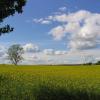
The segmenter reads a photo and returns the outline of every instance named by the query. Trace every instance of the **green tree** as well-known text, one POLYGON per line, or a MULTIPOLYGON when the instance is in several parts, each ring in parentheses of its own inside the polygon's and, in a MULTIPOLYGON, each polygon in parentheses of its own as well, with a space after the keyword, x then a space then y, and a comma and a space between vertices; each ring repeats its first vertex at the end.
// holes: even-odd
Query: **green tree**
MULTIPOLYGON (((6 18, 10 16, 13 16, 17 11, 18 14, 23 12, 23 8, 22 10, 23 6, 25 6, 26 2, 26 0, 0 0, 0 26, 1 24, 4 20, 6 18)), ((11 32, 11 30, 12 32, 14 28, 10 27, 10 26, 8 23, 7 25, 0 27, 0 35, 11 32)))
POLYGON ((95 64, 100 65, 100 61, 96 61, 98 62, 95 64))
POLYGON ((19 62, 23 60, 22 53, 23 55, 24 51, 22 47, 18 44, 17 44, 10 46, 7 53, 8 55, 8 60, 10 60, 12 64, 17 65, 18 65, 19 62))

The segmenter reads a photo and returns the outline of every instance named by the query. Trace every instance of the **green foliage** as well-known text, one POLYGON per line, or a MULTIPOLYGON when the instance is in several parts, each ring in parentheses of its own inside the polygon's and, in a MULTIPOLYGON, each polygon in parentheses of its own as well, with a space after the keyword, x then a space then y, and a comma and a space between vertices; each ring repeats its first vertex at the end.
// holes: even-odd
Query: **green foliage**
POLYGON ((96 64, 96 65, 100 65, 100 61, 99 60, 96 64))
POLYGON ((0 99, 3 100, 100 100, 100 66, 93 65, 93 66, 70 66, 29 66, 25 66, 13 67, 13 65, 1 65, 0 68, 0 99))
POLYGON ((14 44, 16 45, 12 45, 8 50, 7 55, 8 53, 8 58, 12 63, 13 64, 17 65, 23 58, 22 57, 23 52, 24 54, 23 48, 18 44, 14 44))
MULTIPOLYGON (((22 9, 23 6, 25 6, 26 0, 0 0, 0 23, 4 21, 4 19, 10 16, 13 16, 16 12, 21 13, 22 13, 23 10, 22 9)), ((14 30, 13 29, 13 28, 10 27, 10 25, 5 25, 5 26, 0 28, 0 35, 5 34, 3 33, 8 33, 14 30)))

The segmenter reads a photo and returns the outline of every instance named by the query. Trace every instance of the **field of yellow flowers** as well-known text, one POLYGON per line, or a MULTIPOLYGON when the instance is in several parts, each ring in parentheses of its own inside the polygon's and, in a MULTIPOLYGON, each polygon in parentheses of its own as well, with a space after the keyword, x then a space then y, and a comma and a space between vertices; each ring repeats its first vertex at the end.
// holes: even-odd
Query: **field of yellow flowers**
POLYGON ((85 65, 86 66, 80 65, 82 66, 22 66, 4 65, 0 65, 0 100, 100 100, 100 66, 93 65, 89 66, 85 65))

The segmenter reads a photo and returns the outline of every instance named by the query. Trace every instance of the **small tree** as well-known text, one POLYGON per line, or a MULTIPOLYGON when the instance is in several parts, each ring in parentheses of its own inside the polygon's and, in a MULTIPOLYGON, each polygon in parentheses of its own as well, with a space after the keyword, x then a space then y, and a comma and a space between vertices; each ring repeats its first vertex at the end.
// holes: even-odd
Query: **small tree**
POLYGON ((10 48, 8 50, 7 55, 8 53, 8 59, 13 63, 11 64, 18 65, 19 62, 23 59, 22 55, 24 52, 23 48, 18 44, 17 44, 10 46, 10 48))

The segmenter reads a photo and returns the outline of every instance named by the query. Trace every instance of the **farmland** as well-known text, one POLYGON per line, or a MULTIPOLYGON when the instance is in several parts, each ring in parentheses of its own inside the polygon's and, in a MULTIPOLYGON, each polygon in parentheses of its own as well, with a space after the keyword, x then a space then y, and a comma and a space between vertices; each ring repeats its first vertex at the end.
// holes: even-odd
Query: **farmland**
POLYGON ((22 66, 4 65, 0 65, 0 100, 100 100, 100 66, 95 65, 87 66, 88 65, 82 66, 84 65, 78 66, 22 66))

